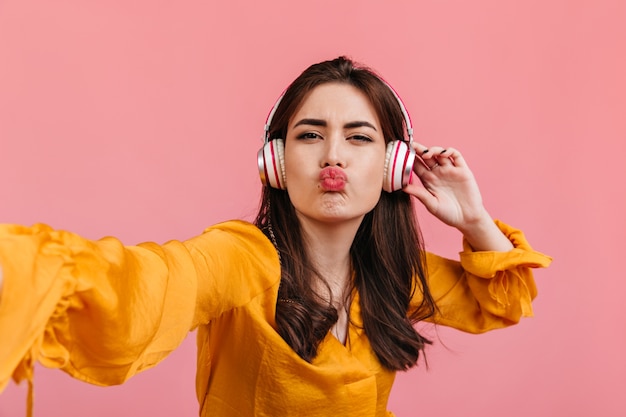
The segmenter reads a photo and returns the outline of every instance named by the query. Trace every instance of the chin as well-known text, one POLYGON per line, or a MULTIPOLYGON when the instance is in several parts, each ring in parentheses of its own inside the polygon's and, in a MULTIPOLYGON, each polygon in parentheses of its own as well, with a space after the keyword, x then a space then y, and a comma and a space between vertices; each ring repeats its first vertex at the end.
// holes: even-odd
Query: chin
POLYGON ((321 210, 313 212, 309 210, 297 211, 299 217, 302 222, 324 223, 329 224, 339 225, 343 223, 347 223, 357 221, 361 221, 364 215, 347 213, 341 210, 321 210))
POLYGON ((361 222, 366 213, 348 213, 344 211, 336 210, 338 211, 327 211, 320 213, 313 217, 316 221, 325 223, 334 224, 338 225, 342 223, 346 223, 361 222))

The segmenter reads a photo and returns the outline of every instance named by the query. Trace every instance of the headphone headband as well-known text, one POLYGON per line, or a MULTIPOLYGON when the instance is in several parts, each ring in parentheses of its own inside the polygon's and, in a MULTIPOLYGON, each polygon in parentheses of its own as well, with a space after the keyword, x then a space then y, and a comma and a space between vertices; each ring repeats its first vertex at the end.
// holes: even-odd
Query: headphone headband
POLYGON ((408 142, 411 143, 413 142, 413 131, 411 119, 409 114, 402 100, 399 95, 391 85, 382 78, 378 76, 378 78, 392 93, 396 99, 400 107, 404 117, 407 132, 408 142))

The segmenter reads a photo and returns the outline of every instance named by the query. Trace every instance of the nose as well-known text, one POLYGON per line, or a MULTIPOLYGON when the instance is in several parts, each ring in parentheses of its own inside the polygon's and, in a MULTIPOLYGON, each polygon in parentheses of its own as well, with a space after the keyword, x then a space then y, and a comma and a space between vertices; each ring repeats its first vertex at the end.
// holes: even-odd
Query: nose
POLYGON ((343 138, 338 135, 334 134, 335 135, 329 135, 324 142, 324 151, 322 159, 322 167, 331 166, 338 166, 344 168, 345 166, 345 152, 343 152, 343 146, 344 142, 343 138))

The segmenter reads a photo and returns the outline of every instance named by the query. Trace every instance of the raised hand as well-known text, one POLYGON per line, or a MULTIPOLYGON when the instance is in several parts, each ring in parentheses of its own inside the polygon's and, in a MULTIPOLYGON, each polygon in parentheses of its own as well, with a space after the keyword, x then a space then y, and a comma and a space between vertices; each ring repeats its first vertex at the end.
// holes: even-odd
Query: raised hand
POLYGON ((404 191, 420 200, 430 213, 446 224, 459 229, 477 250, 510 250, 512 246, 509 241, 498 229, 484 206, 478 185, 472 173, 460 152, 455 149, 436 146, 428 148, 420 143, 412 143, 413 147, 418 155, 413 170, 420 182, 414 178, 404 191))

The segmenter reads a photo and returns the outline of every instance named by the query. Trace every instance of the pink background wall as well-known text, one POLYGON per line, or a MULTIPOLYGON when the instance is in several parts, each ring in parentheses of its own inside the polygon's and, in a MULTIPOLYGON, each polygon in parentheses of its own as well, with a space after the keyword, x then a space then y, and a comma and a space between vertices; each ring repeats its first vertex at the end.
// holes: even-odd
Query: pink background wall
MULTIPOLYGON (((441 339, 429 353, 430 370, 421 367, 398 377, 389 406, 399 416, 625 416, 626 359, 624 251, 626 199, 626 1, 481 0, 477 1, 345 1, 298 2, 282 0, 259 2, 156 1, 2 0, 0 5, 0 221, 24 223, 44 222, 94 238, 112 234, 129 243, 188 238, 214 222, 231 218, 251 218, 256 210, 260 186, 255 161, 265 117, 277 94, 310 63, 345 53, 374 67, 400 92, 410 111, 420 142, 461 148, 473 168, 491 214, 524 229, 534 246, 556 258, 551 268, 537 272, 540 295, 536 302, 536 317, 510 329, 474 337, 440 327, 436 335, 441 339)), ((196 416, 194 389, 195 348, 192 334, 180 349, 158 367, 134 378, 122 387, 99 388, 76 382, 61 372, 37 368, 35 416, 196 416)), ((422 222, 429 249, 453 257, 460 248, 459 235, 423 215, 422 222)), ((11 385, 0 397, 0 417, 23 415, 27 387, 11 385)))

